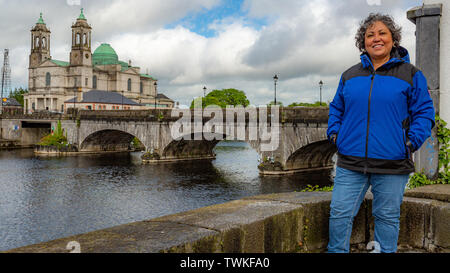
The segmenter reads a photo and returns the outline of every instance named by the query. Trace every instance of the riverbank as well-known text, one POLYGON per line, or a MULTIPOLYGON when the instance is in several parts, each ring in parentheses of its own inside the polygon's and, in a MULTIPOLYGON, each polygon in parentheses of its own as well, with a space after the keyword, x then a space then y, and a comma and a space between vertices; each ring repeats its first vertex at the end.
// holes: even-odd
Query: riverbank
MULTIPOLYGON (((234 252, 249 253, 272 252, 325 252, 327 243, 329 208, 332 193, 318 192, 290 192, 255 196, 220 204, 138 222, 118 226, 29 246, 13 249, 6 252, 68 252, 66 245, 73 240, 80 244, 81 252, 172 252, 183 253, 188 252, 207 253, 234 252)), ((450 185, 433 185, 406 191, 402 208, 399 244, 402 252, 450 252, 450 185)), ((367 194, 355 221, 351 239, 351 243, 355 252, 360 252, 373 238, 373 218, 371 214, 371 194, 367 194)))

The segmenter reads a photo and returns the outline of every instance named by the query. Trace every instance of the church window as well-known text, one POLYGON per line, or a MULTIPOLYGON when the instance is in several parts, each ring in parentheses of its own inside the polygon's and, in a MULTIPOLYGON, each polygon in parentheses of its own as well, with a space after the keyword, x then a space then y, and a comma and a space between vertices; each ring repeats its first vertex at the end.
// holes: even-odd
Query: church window
POLYGON ((80 41, 81 37, 80 38, 80 33, 77 33, 76 36, 76 45, 80 45, 80 41))
POLYGON ((46 49, 47 48, 46 45, 46 39, 44 36, 42 39, 42 48, 46 49))
POLYGON ((94 75, 93 78, 93 89, 96 89, 97 87, 97 76, 94 75))
POLYGON ((46 86, 49 87, 51 83, 51 76, 49 72, 47 72, 46 75, 46 86))
POLYGON ((39 48, 39 37, 36 37, 35 40, 35 48, 39 48))
POLYGON ((83 34, 83 45, 87 45, 87 43, 86 34, 83 34))
POLYGON ((130 91, 131 91, 131 79, 128 79, 128 83, 127 90, 130 91))

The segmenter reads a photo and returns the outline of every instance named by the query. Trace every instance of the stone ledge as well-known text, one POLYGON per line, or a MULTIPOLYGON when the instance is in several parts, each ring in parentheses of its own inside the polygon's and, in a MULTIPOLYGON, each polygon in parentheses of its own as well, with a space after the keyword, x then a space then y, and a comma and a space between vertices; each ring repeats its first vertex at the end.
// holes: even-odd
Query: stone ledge
POLYGON ((404 195, 408 197, 412 197, 437 200, 445 202, 450 202, 450 187, 449 185, 441 184, 437 184, 435 185, 429 185, 420 187, 406 191, 404 195))
MULTIPOLYGON (((229 202, 134 223, 127 224, 43 243, 13 249, 6 252, 69 252, 66 248, 67 242, 76 241, 80 243, 81 252, 98 252, 102 253, 121 252, 208 253, 246 253, 325 252, 328 241, 328 222, 331 193, 317 192, 290 192, 255 196, 229 202)), ((446 252, 450 250, 450 204, 436 200, 405 197, 402 207, 399 247, 408 251, 446 252)), ((371 214, 372 196, 368 193, 355 219, 351 240, 351 245, 359 245, 362 250, 369 241, 373 240, 373 218, 371 214)))

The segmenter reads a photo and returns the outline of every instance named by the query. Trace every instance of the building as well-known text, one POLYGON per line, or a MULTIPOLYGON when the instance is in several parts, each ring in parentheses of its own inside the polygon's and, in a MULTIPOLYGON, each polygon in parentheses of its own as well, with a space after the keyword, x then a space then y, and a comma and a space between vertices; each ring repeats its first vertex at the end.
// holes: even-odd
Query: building
POLYGON ((16 99, 12 98, 1 98, 0 103, 1 103, 0 112, 1 113, 9 113, 7 114, 21 113, 23 112, 23 108, 22 106, 16 99))
POLYGON ((65 109, 71 108, 75 108, 89 110, 137 110, 142 109, 142 105, 116 92, 102 91, 96 90, 92 90, 87 92, 82 93, 82 98, 77 98, 75 97, 65 102, 65 109))
MULTIPOLYGON (((29 93, 24 96, 24 112, 29 113, 34 111, 45 110, 63 112, 71 105, 70 101, 75 100, 81 101, 86 93, 92 90, 118 93, 140 105, 132 107, 141 109, 162 108, 172 108, 175 102, 165 96, 161 96, 157 91, 157 79, 147 74, 141 72, 139 67, 132 66, 130 62, 120 61, 115 51, 109 44, 103 43, 92 53, 91 49, 92 35, 92 27, 88 24, 81 8, 81 13, 72 26, 72 33, 71 50, 69 56, 69 62, 52 59, 51 54, 51 33, 44 21, 41 13, 40 17, 31 31, 31 53, 29 57, 29 93)), ((97 101, 96 104, 110 104, 106 101, 97 101)), ((81 103, 74 106, 86 106, 81 103)))

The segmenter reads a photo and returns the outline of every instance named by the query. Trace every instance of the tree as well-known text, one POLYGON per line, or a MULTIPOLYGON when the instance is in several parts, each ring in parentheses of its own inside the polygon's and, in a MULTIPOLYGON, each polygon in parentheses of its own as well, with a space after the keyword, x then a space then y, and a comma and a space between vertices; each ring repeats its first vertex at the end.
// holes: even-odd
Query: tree
POLYGON ((29 90, 21 88, 15 88, 13 92, 10 93, 9 98, 13 98, 19 103, 23 106, 24 106, 24 94, 28 93, 28 91, 29 90))
MULTIPOLYGON (((198 98, 195 100, 202 99, 202 106, 203 108, 209 105, 216 105, 222 108, 226 108, 227 105, 238 106, 236 105, 241 105, 245 107, 249 105, 250 103, 246 96, 244 91, 239 90, 231 88, 231 89, 214 90, 209 93, 203 98, 198 98)), ((194 99, 191 103, 190 108, 194 108, 194 99)))

